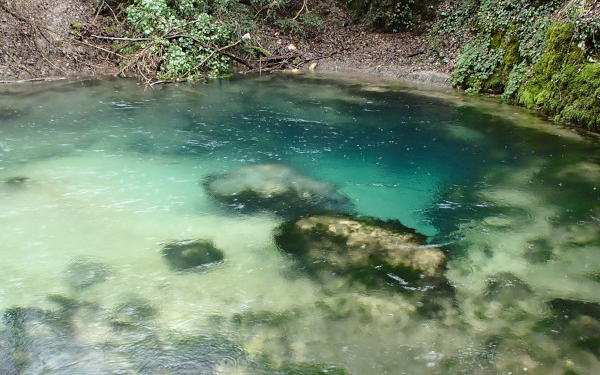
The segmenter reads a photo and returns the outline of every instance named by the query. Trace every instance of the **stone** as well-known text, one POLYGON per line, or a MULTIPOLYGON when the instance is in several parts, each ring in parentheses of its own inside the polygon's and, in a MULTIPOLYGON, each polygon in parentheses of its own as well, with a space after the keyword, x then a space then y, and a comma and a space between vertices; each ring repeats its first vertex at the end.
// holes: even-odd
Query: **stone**
POLYGON ((110 267, 100 262, 89 259, 78 259, 71 262, 67 268, 65 276, 65 280, 71 287, 77 291, 81 291, 90 287, 96 284, 102 283, 108 280, 113 274, 113 272, 110 267))
POLYGON ((134 327, 140 324, 144 324, 149 320, 155 317, 158 313, 158 312, 149 301, 138 298, 130 298, 130 299, 114 308, 109 319, 112 326, 116 328, 123 328, 134 327))
POLYGON ((8 187, 15 188, 21 188, 28 187, 30 184, 31 179, 27 177, 21 176, 17 176, 15 177, 9 178, 3 181, 4 185, 8 187))
POLYGON ((225 368, 229 365, 237 365, 246 368, 246 360, 243 350, 226 338, 214 335, 210 337, 197 336, 189 337, 171 342, 164 342, 158 341, 149 345, 139 344, 132 346, 131 354, 138 364, 144 374, 166 374, 189 375, 214 375, 219 368, 225 368))
POLYGON ((187 240, 172 242, 165 245, 162 250, 162 254, 172 269, 179 271, 196 270, 201 270, 213 266, 222 262, 224 258, 224 252, 215 247, 212 241, 201 239, 187 240))
POLYGON ((338 192, 334 185, 309 177, 301 175, 287 166, 276 164, 264 164, 245 167, 225 174, 208 177, 203 183, 204 187, 208 194, 216 200, 239 212, 248 213, 259 211, 268 211, 287 218, 305 214, 328 210, 346 212, 352 212, 353 206, 348 197, 338 192))
POLYGON ((304 270, 318 277, 323 272, 349 278, 352 281, 357 281, 367 286, 379 287, 383 284, 391 284, 407 290, 411 290, 436 284, 433 280, 444 280, 443 274, 447 257, 440 246, 427 244, 425 236, 395 220, 385 221, 370 217, 362 217, 340 214, 324 214, 304 217, 286 222, 277 228, 275 236, 276 243, 281 250, 296 260, 304 270))

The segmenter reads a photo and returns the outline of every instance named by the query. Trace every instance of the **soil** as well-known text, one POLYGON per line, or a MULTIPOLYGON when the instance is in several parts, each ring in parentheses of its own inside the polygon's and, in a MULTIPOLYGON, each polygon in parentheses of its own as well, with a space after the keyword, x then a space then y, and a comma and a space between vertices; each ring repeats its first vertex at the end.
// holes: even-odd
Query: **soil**
MULTIPOLYGON (((98 39, 92 35, 125 35, 121 25, 105 0, 0 0, 0 81, 7 82, 26 80, 50 79, 55 77, 76 76, 116 75, 119 71, 119 58, 111 49, 111 41, 98 39)), ((447 64, 427 55, 426 42, 423 37, 407 32, 389 34, 370 31, 353 22, 343 9, 332 9, 326 22, 302 35, 285 36, 274 30, 265 29, 253 37, 256 42, 276 55, 284 56, 295 55, 303 62, 295 65, 305 68, 316 62, 316 69, 350 71, 439 85, 448 85, 448 73, 453 65, 455 52, 446 54, 447 64)))
POLYGON ((83 33, 92 34, 110 27, 118 27, 118 23, 108 17, 98 14, 105 1, 93 0, 0 0, 0 80, 4 81, 50 79, 58 77, 73 76, 108 75, 116 73, 118 61, 110 51, 110 44, 97 41, 90 42, 83 33))
POLYGON ((315 62, 318 70, 333 70, 354 72, 385 77, 445 86, 449 86, 449 73, 454 66, 457 59, 459 45, 450 46, 450 50, 444 52, 445 61, 429 54, 425 37, 428 28, 427 22, 421 22, 419 29, 423 32, 423 36, 412 32, 382 33, 367 29, 360 24, 353 21, 347 11, 336 6, 330 2, 331 6, 328 8, 327 21, 302 35, 282 36, 273 30, 263 32, 257 41, 263 46, 276 55, 286 55, 290 44, 297 48, 296 52, 304 61, 304 69, 315 62))

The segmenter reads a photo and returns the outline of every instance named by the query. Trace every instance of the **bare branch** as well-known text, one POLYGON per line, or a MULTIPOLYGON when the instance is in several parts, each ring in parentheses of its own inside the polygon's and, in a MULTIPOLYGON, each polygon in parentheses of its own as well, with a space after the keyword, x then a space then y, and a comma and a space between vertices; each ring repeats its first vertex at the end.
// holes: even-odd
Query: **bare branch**
POLYGON ((115 37, 101 36, 95 35, 91 35, 91 37, 98 39, 108 40, 119 41, 138 42, 147 41, 151 41, 154 39, 148 38, 135 38, 115 37))

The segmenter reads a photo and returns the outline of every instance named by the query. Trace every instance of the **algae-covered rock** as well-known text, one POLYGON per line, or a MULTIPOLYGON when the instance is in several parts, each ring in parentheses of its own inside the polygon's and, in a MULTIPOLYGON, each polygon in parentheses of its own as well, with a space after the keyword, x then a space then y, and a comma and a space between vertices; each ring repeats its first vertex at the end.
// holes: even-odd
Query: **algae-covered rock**
POLYGON ((486 287, 479 296, 470 301, 472 304, 473 312, 479 321, 488 323, 488 334, 496 333, 499 334, 508 330, 519 331, 529 331, 541 312, 544 308, 543 302, 535 294, 531 287, 518 277, 509 272, 500 272, 485 279, 486 287))
POLYGON ((277 375, 346 375, 347 373, 342 369, 334 366, 323 364, 299 363, 286 362, 282 364, 278 367, 274 369, 270 369, 270 374, 277 375))
MULTIPOLYGON (((155 334, 141 336, 134 330, 118 330, 118 341, 111 339, 111 335, 103 335, 91 344, 87 341, 82 341, 76 330, 83 323, 76 321, 81 317, 77 314, 65 314, 35 308, 15 307, 7 310, 2 314, 4 328, 0 330, 0 371, 1 375, 24 374, 43 374, 66 375, 93 374, 150 374, 213 375, 222 369, 239 367, 243 369, 247 366, 245 354, 237 345, 226 338, 218 336, 183 336, 174 332, 166 332, 165 338, 160 338, 155 334)), ((103 308, 99 307, 90 325, 101 325, 106 317, 102 312, 103 308)), ((149 312, 147 306, 141 307, 144 316, 149 312)), ((134 315, 139 315, 141 309, 136 305, 134 315)), ((132 303, 127 303, 126 310, 131 310, 132 303)))
POLYGON ((149 301, 138 298, 130 298, 130 299, 116 307, 113 311, 109 319, 112 326, 116 328, 125 328, 134 327, 140 324, 146 323, 150 319, 154 318, 158 312, 149 301))
MULTIPOLYGON (((17 366, 20 374, 40 374, 44 373, 61 374, 75 374, 84 363, 89 360, 94 361, 89 357, 91 353, 76 342, 68 318, 64 315, 36 308, 14 307, 4 311, 2 316, 5 329, 0 332, 0 336, 8 346, 4 362, 10 366, 17 366)), ((112 369, 103 368, 108 373, 112 369)))
POLYGON ((312 213, 317 211, 330 210, 348 212, 352 210, 352 205, 348 197, 339 193, 334 185, 301 175, 288 167, 276 164, 268 164, 246 167, 224 174, 209 177, 202 182, 208 194, 215 199, 240 212, 246 213, 264 210, 272 212, 284 217, 291 217, 302 214, 312 213))
POLYGON ((242 369, 246 367, 245 354, 242 349, 226 338, 217 336, 208 337, 200 336, 193 336, 171 341, 163 341, 159 340, 152 342, 138 343, 130 348, 130 354, 140 369, 140 374, 166 374, 189 375, 210 375, 225 373, 224 369, 238 367, 242 369))
POLYGON ((165 245, 162 250, 162 254, 172 269, 179 271, 204 269, 222 262, 224 258, 224 252, 215 247, 212 241, 200 239, 188 240, 172 242, 165 245))
POLYGON ((92 286, 106 281, 114 274, 110 267, 103 263, 89 259, 78 259, 71 262, 67 268, 65 275, 65 281, 75 290, 80 291, 88 288, 92 286))
POLYGON ((594 354, 598 358, 600 358, 600 303, 557 298, 549 302, 552 310, 552 318, 547 321, 545 325, 554 332, 558 332, 561 338, 564 342, 576 347, 586 350, 594 354))
POLYGON ((31 179, 32 178, 21 176, 16 176, 14 177, 9 178, 2 180, 0 180, 0 186, 4 186, 8 189, 16 191, 22 189, 28 188, 28 187, 32 186, 31 179))
POLYGON ((367 286, 379 286, 381 282, 388 283, 408 289, 430 284, 435 279, 441 280, 447 257, 439 246, 428 245, 424 236, 394 220, 384 221, 374 218, 335 214, 326 214, 305 217, 286 222, 277 229, 275 239, 280 249, 294 258, 303 269, 316 276, 323 272, 348 277, 353 281, 358 281, 367 286))

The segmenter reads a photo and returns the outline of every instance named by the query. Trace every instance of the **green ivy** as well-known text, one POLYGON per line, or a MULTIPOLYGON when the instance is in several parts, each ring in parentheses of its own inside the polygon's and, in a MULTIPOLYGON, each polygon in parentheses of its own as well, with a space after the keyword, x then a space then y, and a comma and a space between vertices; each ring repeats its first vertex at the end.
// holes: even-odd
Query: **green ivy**
POLYGON ((572 23, 556 22, 549 29, 546 35, 546 41, 547 49, 538 62, 534 65, 532 77, 524 82, 517 96, 517 102, 529 108, 537 109, 549 114, 553 114, 556 121, 582 124, 591 130, 600 130, 600 64, 587 61, 585 52, 572 42, 576 36, 576 27, 572 23))
POLYGON ((451 81, 454 86, 475 93, 482 92, 500 94, 503 100, 536 109, 553 116, 557 121, 577 123, 592 129, 599 129, 600 109, 600 65, 593 62, 599 60, 600 20, 586 13, 587 1, 543 0, 467 0, 462 2, 448 1, 441 8, 438 19, 429 36, 432 52, 442 51, 449 42, 457 39, 456 35, 463 36, 460 42, 464 43, 458 60, 451 75, 451 81))

